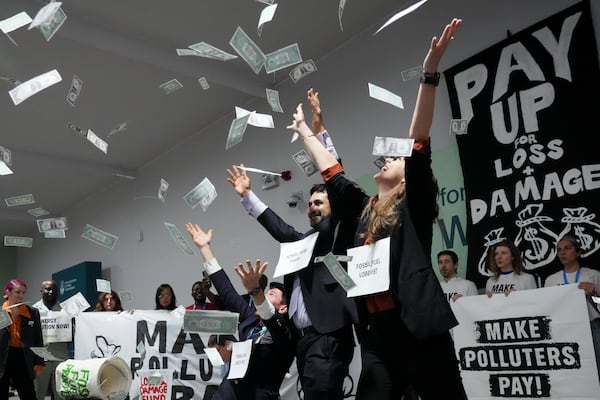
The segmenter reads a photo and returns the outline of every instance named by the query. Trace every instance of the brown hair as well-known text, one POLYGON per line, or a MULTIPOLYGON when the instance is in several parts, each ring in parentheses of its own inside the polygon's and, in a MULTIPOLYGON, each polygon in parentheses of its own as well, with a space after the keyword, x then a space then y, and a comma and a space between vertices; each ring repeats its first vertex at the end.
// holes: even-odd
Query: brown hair
POLYGON ((495 279, 497 280, 501 274, 500 268, 497 265, 495 261, 495 252, 498 247, 507 247, 510 251, 513 258, 512 267, 513 267, 513 271, 516 275, 520 275, 524 271, 524 267, 522 261, 520 250, 516 247, 512 241, 505 239, 495 245, 491 250, 489 254, 489 269, 492 273, 495 279))
POLYGON ((368 239, 374 242, 388 235, 391 230, 399 221, 400 215, 397 209, 397 205, 401 204, 405 199, 405 194, 404 185, 399 185, 391 195, 381 200, 376 196, 371 197, 370 201, 364 206, 360 219, 368 221, 367 230, 360 235, 365 239, 368 239))
POLYGON ((112 297, 115 303, 115 306, 113 311, 123 311, 123 307, 122 306, 121 301, 118 295, 115 291, 111 291, 110 293, 103 292, 99 295, 97 303, 95 308, 94 311, 107 311, 104 307, 103 303, 107 295, 112 295, 112 297))

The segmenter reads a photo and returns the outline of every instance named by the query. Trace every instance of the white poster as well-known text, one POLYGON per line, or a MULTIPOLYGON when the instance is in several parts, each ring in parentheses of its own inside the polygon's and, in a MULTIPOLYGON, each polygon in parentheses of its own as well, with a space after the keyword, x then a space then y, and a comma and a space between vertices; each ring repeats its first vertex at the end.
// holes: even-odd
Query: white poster
POLYGON ((72 342, 72 318, 63 311, 48 311, 46 314, 40 317, 44 344, 62 342, 72 342))
POLYGON ((575 285, 566 285, 553 287, 512 292, 509 296, 495 295, 489 298, 485 295, 463 297, 450 304, 460 324, 453 331, 456 350, 460 363, 463 382, 469 399, 524 398, 539 398, 590 400, 600 398, 600 389, 589 320, 584 292, 575 285))
MULTIPOLYGON (((130 399, 140 398, 140 372, 150 370, 169 370, 173 373, 171 389, 171 399, 184 400, 200 400, 209 399, 220 384, 222 367, 211 365, 204 350, 209 334, 182 331, 183 318, 165 310, 135 310, 133 314, 110 312, 82 312, 75 319, 75 359, 85 359, 117 356, 125 360, 132 372, 133 378, 130 393, 130 399)), ((294 360, 289 372, 283 382, 280 391, 282 400, 296 400, 301 398, 298 392, 298 376, 294 360)), ((356 392, 356 384, 360 367, 359 349, 356 348, 353 379, 348 378, 345 390, 348 394, 356 392)))

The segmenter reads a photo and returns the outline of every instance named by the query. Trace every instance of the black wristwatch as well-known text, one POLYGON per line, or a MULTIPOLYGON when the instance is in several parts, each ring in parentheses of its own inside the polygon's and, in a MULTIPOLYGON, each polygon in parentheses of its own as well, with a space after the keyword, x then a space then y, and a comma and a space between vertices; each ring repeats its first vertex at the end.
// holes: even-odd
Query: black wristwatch
POLYGON ((440 77, 440 73, 438 72, 433 73, 423 72, 423 73, 420 78, 420 82, 425 84, 429 84, 434 86, 438 86, 440 77))
POLYGON ((248 293, 250 296, 254 296, 258 294, 262 289, 259 287, 257 287, 253 289, 248 292, 248 293))

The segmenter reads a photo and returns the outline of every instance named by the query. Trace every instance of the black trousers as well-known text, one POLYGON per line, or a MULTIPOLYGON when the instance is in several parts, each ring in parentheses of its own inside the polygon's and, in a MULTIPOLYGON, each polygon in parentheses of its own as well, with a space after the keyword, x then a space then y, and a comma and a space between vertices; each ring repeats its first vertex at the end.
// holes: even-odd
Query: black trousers
POLYGON ((20 399, 37 400, 34 386, 34 382, 29 373, 23 350, 23 348, 9 347, 7 362, 3 376, 0 379, 0 400, 8 400, 9 389, 11 382, 13 387, 17 390, 20 399))
POLYGON ((358 385, 356 400, 400 400, 410 386, 422 400, 463 400, 467 399, 461 378, 452 338, 449 332, 441 335, 425 339, 418 339, 411 334, 401 320, 397 309, 369 315, 369 331, 361 344, 362 369, 358 385))
POLYGON ((352 360, 355 346, 352 325, 330 334, 321 334, 315 331, 309 331, 303 336, 298 338, 296 349, 297 366, 303 393, 303 400, 340 400, 344 398, 344 382, 349 370, 349 365, 352 360))

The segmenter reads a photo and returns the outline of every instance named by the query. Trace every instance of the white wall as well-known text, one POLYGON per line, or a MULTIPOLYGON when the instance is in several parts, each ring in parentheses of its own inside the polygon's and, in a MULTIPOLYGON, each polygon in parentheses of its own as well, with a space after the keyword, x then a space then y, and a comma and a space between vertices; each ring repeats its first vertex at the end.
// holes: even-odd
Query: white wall
MULTIPOLYGON (((274 115, 276 128, 272 130, 249 127, 241 144, 225 152, 225 139, 232 116, 216 122, 208 129, 191 135, 188 140, 167 151, 139 172, 138 180, 122 182, 67 211, 70 226, 68 239, 38 241, 35 248, 19 251, 18 274, 34 288, 33 282, 41 282, 56 271, 83 261, 101 261, 103 266, 103 277, 111 280, 114 290, 130 290, 134 299, 124 307, 153 308, 155 288, 161 283, 168 282, 174 287, 180 304, 191 304, 191 284, 200 278, 201 256, 186 256, 170 238, 163 224, 166 220, 177 225, 186 236, 184 225, 189 220, 214 229, 213 248, 222 265, 232 274, 232 267, 241 260, 259 258, 270 261, 269 277, 277 264, 280 246, 239 206, 239 198, 226 181, 226 170, 233 162, 273 171, 292 170, 292 180, 266 192, 260 189, 260 176, 252 174, 254 189, 261 198, 285 219, 301 231, 308 230, 307 218, 301 210, 288 208, 286 200, 292 192, 303 190, 306 199, 311 184, 320 182, 320 176, 305 177, 289 156, 302 148, 301 142, 290 144, 291 133, 285 129, 297 102, 305 100, 306 90, 311 86, 320 92, 325 122, 332 134, 348 174, 355 177, 375 173, 371 153, 373 136, 402 136, 407 134, 418 86, 418 81, 401 82, 400 71, 420 65, 433 35, 438 35, 453 16, 464 20, 440 67, 442 71, 505 38, 508 30, 515 33, 575 3, 569 0, 465 0, 439 1, 431 0, 418 10, 373 37, 377 26, 357 37, 322 60, 316 60, 319 71, 294 84, 288 81, 278 88, 285 113, 274 115), (205 214, 198 208, 192 211, 181 198, 206 176, 216 185, 218 197, 205 214), (91 224, 120 237, 113 251, 95 245, 79 236, 85 224, 91 224), (369 98, 367 86, 369 81, 403 96, 405 110, 401 110, 369 98), (155 199, 134 199, 140 196, 155 196, 161 176, 170 183, 166 205, 155 199), (138 231, 143 232, 143 241, 137 242, 138 231)), ((443 81, 438 90, 437 108, 432 133, 434 150, 455 145, 454 138, 447 135, 450 113, 446 89, 443 81)), ((271 113, 266 101, 240 106, 260 112, 271 113)), ((596 26, 599 26, 600 1, 592 0, 596 26)), ((27 300, 37 300, 39 292, 30 289, 27 300)), ((452 166, 460 175, 460 167, 452 166)))

